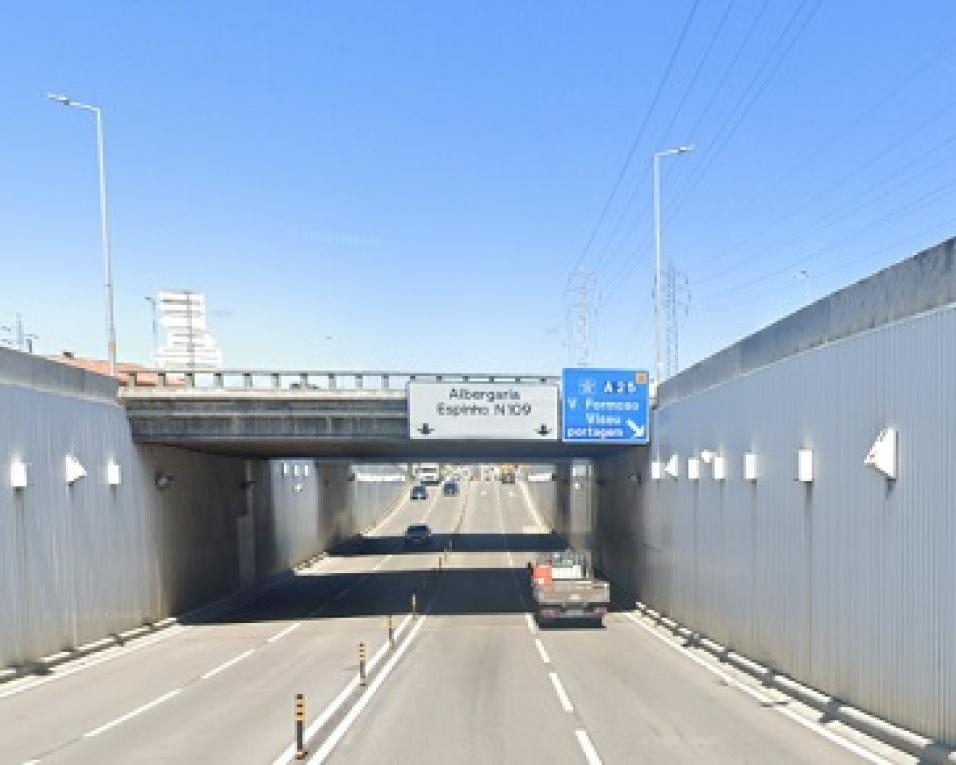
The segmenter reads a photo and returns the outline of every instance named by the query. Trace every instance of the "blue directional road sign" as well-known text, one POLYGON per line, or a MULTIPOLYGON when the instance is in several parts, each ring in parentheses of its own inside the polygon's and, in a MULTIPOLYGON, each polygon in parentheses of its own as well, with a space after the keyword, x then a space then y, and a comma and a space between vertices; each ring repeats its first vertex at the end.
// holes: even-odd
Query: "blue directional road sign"
POLYGON ((647 371, 614 369, 572 368, 563 370, 562 398, 563 402, 562 441, 569 442, 624 444, 647 444, 649 440, 649 377, 647 371))

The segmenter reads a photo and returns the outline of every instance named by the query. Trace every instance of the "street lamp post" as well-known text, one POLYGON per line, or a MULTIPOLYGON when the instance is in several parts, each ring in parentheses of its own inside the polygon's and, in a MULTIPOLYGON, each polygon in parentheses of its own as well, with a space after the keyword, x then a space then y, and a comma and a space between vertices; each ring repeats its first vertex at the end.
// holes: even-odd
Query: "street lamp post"
POLYGON ((112 376, 116 374, 116 340, 114 310, 112 263, 109 236, 103 130, 101 109, 96 106, 79 102, 63 95, 47 94, 50 99, 65 106, 82 109, 94 113, 96 125, 99 183, 101 240, 105 274, 106 318, 109 369, 112 376))
POLYGON ((653 154, 653 166, 655 234, 656 261, 655 272, 655 298, 656 370, 656 385, 659 386, 663 379, 662 340, 662 320, 663 316, 662 291, 661 219, 660 200, 660 161, 662 157, 686 153, 693 150, 694 146, 680 146, 672 149, 659 151, 653 154))

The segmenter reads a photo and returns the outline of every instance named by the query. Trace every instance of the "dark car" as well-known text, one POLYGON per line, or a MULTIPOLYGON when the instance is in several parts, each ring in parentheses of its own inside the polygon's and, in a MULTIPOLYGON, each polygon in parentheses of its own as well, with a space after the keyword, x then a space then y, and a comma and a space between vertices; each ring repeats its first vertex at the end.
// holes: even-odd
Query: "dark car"
POLYGON ((410 500, 424 500, 428 498, 428 495, 426 486, 422 484, 419 484, 412 487, 410 494, 410 500))
POLYGON ((443 485, 443 496, 458 496, 459 492, 459 485, 457 481, 446 481, 443 485))
POLYGON ((407 547, 426 547, 430 545, 431 539, 431 531, 428 525, 424 524, 414 524, 407 527, 404 537, 404 542, 407 547))

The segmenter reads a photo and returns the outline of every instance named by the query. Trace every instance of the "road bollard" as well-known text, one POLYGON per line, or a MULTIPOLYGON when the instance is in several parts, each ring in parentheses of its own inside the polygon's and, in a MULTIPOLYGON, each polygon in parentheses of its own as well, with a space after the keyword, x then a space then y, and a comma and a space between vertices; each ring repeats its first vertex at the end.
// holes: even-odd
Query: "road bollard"
POLYGON ((295 726, 296 748, 295 758, 299 760, 304 759, 307 753, 304 747, 303 735, 304 731, 305 705, 303 693, 297 693, 295 699, 295 726))
POLYGON ((360 642, 358 648, 359 663, 360 685, 365 686, 367 681, 366 668, 366 650, 364 642, 360 642))
POLYGON ((387 617, 387 622, 388 638, 390 646, 394 647, 395 640, 394 639, 394 632, 392 619, 392 615, 390 613, 387 617))
POLYGON ((417 600, 416 595, 414 592, 411 596, 411 613, 413 617, 417 617, 417 600))
POLYGON ((438 562, 438 570, 441 571, 442 569, 443 564, 442 561, 442 557, 439 557, 438 562))

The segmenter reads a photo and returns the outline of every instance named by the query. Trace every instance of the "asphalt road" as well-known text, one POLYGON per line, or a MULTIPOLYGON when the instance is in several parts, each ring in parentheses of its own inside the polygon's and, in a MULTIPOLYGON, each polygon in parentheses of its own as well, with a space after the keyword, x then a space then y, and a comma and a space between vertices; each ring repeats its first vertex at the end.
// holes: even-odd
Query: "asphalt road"
MULTIPOLYGON (((521 487, 474 481, 458 496, 403 503, 363 545, 325 560, 216 623, 182 627, 40 677, 0 686, 0 763, 160 763, 183 762, 277 763, 291 761, 293 695, 304 692, 311 762, 356 763, 561 763, 714 762, 831 763, 880 761, 824 728, 791 703, 687 656, 669 637, 625 611, 609 615, 606 628, 538 630, 528 616, 526 563, 536 551, 561 544, 537 525, 521 487), (405 550, 399 537, 408 524, 425 520, 436 533, 436 548, 453 544, 451 553, 405 550), (373 663, 366 688, 358 684, 358 643, 363 642, 373 663), (388 613, 399 633, 395 649, 386 650, 388 613), (406 618, 413 592, 423 615, 406 618)), ((907 761, 889 752, 889 762, 907 761)))

